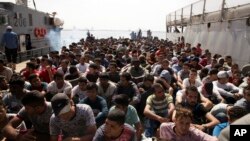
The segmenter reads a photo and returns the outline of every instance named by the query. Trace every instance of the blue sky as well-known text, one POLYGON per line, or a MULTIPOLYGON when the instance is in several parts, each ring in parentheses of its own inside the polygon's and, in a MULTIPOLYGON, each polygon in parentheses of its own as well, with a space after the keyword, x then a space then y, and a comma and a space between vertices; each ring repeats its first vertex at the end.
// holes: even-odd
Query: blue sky
MULTIPOLYGON (((193 2, 195 2, 198 0, 35 0, 37 9, 43 11, 51 13, 55 11, 59 14, 57 15, 64 20, 64 28, 66 29, 75 27, 79 29, 102 29, 125 30, 136 30, 140 28, 144 30, 150 29, 156 31, 165 31, 165 23, 167 14, 183 7, 193 2)), ((31 8, 32 6, 32 0, 28 0, 31 8)))

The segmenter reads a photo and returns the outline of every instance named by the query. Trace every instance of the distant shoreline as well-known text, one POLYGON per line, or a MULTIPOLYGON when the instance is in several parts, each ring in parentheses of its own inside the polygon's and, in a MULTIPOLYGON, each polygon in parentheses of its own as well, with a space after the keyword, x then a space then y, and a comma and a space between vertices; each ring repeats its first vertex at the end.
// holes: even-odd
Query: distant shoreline
MULTIPOLYGON (((132 31, 136 32, 139 30, 120 30, 106 29, 90 29, 92 30, 88 29, 80 29, 74 28, 76 29, 72 28, 73 29, 66 28, 68 29, 62 29, 65 31, 75 31, 73 30, 82 31, 89 31, 87 30, 92 31, 124 31, 128 32, 128 31, 132 32, 132 31)), ((167 32, 165 31, 156 31, 152 30, 152 32, 167 32)), ((143 30, 141 31, 145 32, 148 30, 143 30)))

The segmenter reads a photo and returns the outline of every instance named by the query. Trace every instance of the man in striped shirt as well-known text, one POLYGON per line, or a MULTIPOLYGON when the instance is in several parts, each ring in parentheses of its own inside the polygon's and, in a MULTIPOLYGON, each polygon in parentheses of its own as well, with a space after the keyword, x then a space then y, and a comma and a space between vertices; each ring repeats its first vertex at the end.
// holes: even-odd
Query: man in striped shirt
POLYGON ((171 118, 172 113, 174 109, 173 99, 171 95, 170 94, 166 94, 164 89, 162 85, 158 83, 155 83, 153 86, 154 90, 154 94, 150 95, 147 99, 146 106, 144 110, 144 114, 146 118, 145 123, 146 121, 145 130, 145 136, 147 137, 151 137, 156 135, 156 132, 159 127, 161 123, 165 122, 169 122, 171 118))

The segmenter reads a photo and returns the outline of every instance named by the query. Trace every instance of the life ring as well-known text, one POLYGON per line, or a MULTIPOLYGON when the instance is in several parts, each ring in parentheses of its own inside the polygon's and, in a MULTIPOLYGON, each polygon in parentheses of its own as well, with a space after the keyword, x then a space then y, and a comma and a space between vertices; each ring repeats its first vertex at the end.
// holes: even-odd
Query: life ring
POLYGON ((35 28, 34 31, 34 33, 35 37, 39 37, 41 33, 39 28, 35 28))
POLYGON ((42 27, 40 30, 40 36, 43 37, 44 37, 45 33, 44 35, 44 29, 42 27))

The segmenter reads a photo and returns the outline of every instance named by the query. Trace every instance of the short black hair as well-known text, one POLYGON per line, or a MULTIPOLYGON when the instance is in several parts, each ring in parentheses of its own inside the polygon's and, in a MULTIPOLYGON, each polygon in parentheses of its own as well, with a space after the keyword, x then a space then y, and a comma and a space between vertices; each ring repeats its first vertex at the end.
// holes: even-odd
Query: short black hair
POLYGON ((106 72, 101 72, 99 75, 100 80, 101 79, 104 79, 109 80, 109 74, 106 72))
POLYGON ((34 74, 31 74, 28 78, 29 82, 33 80, 33 79, 38 77, 38 75, 33 73, 34 74))
POLYGON ((150 74, 146 74, 143 79, 143 81, 149 81, 154 82, 154 76, 150 74))
POLYGON ((231 107, 228 111, 228 115, 230 119, 234 120, 238 119, 242 117, 248 113, 247 110, 239 106, 235 106, 231 107))
POLYGON ((26 64, 29 68, 34 69, 36 69, 36 64, 33 62, 27 62, 26 64))
POLYGON ((213 75, 213 74, 217 75, 218 71, 218 69, 214 68, 213 68, 209 71, 209 75, 213 75))
POLYGON ((122 77, 123 77, 128 81, 130 81, 132 78, 131 74, 127 72, 123 72, 119 75, 122 77))
POLYGON ((71 65, 69 68, 70 75, 71 74, 72 74, 78 71, 76 66, 71 65))
POLYGON ((93 89, 98 90, 98 88, 97 84, 93 82, 89 82, 88 84, 87 82, 86 90, 92 90, 93 89))
POLYGON ((9 85, 17 85, 21 87, 24 87, 25 81, 22 77, 23 76, 21 76, 17 74, 14 75, 13 74, 9 82, 9 85))
POLYGON ((78 78, 78 82, 82 82, 87 83, 88 81, 86 77, 82 76, 78 78))
POLYGON ((124 111, 123 111, 119 109, 113 109, 115 110, 111 110, 108 114, 107 119, 118 123, 119 125, 123 125, 125 122, 125 116, 126 116, 124 111))
POLYGON ((115 96, 114 101, 115 104, 118 105, 126 106, 126 108, 129 104, 129 97, 125 94, 119 94, 115 96))
POLYGON ((57 78, 64 78, 64 75, 60 72, 56 72, 54 75, 53 79, 55 80, 57 78))
POLYGON ((21 101, 24 106, 27 105, 36 107, 34 106, 40 106, 44 105, 45 102, 44 95, 40 92, 36 90, 32 90, 34 91, 27 92, 24 96, 21 101))

